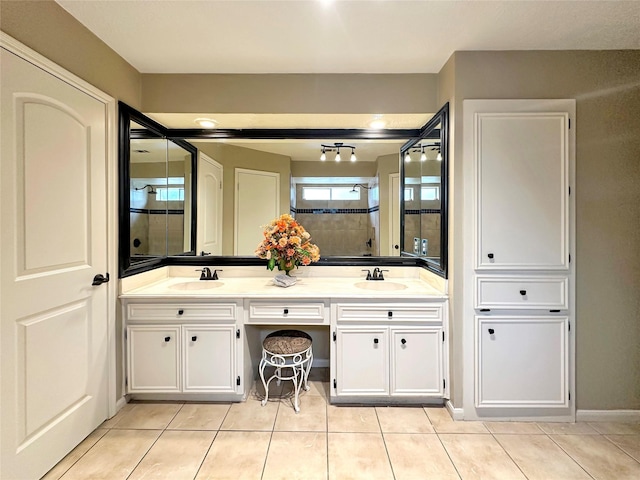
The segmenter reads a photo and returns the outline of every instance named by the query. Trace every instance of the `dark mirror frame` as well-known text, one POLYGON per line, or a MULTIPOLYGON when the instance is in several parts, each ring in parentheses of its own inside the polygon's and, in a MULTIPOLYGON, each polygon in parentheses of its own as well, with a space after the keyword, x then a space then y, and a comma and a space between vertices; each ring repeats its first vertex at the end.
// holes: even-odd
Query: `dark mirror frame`
POLYGON ((119 276, 123 277, 151 269, 162 264, 168 256, 151 256, 132 265, 130 259, 131 254, 130 235, 130 138, 162 138, 177 144, 191 154, 191 224, 190 241, 191 249, 181 255, 195 256, 196 243, 197 195, 197 151, 196 147, 181 139, 170 138, 168 129, 129 106, 119 101, 119 142, 118 146, 119 168, 119 276), (132 131, 130 127, 131 120, 144 127, 145 131, 132 131))
POLYGON ((414 253, 401 250, 401 256, 419 259, 419 264, 447 279, 448 273, 448 175, 449 168, 448 164, 449 136, 449 103, 446 103, 420 130, 420 135, 410 140, 401 147, 400 158, 400 217, 401 221, 400 234, 400 244, 403 248, 405 244, 405 200, 404 196, 405 176, 405 164, 404 160, 405 153, 418 143, 424 139, 440 139, 442 156, 441 171, 441 203, 440 212, 441 218, 440 235, 441 248, 439 262, 434 260, 416 255, 414 253))

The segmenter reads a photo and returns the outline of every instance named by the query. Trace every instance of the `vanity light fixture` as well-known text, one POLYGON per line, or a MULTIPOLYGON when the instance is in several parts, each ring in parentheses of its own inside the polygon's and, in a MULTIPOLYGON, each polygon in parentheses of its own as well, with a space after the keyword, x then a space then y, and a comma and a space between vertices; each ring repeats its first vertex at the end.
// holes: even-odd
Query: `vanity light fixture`
POLYGON ((337 142, 331 145, 325 144, 321 144, 321 153, 320 160, 325 162, 326 158, 326 152, 336 152, 335 161, 340 163, 341 159, 340 150, 342 148, 351 148, 350 162, 356 162, 357 158, 355 152, 356 146, 352 145, 348 145, 341 142, 337 142))
MULTIPOLYGON (((427 158, 425 151, 427 148, 433 151, 437 151, 438 153, 436 159, 438 161, 442 161, 442 156, 440 150, 440 144, 428 144, 426 145, 419 145, 415 147, 412 151, 414 153, 421 153, 420 160, 422 162, 426 162, 427 158)), ((405 161, 408 162, 410 161, 409 152, 407 150, 405 157, 405 161)))
POLYGON ((197 118, 194 122, 203 128, 206 128, 211 129, 216 127, 218 123, 214 120, 207 118, 197 118))
POLYGON ((405 154, 405 155, 404 159, 405 163, 409 163, 411 160, 410 154, 408 150, 407 150, 405 154))

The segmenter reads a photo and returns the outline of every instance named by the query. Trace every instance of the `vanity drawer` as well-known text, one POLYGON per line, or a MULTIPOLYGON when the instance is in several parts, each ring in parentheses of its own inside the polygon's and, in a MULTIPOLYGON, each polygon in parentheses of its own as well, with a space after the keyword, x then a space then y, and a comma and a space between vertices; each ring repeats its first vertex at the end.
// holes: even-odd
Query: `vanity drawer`
POLYGON ((250 302, 248 310, 248 322, 254 324, 258 323, 269 324, 273 323, 284 324, 298 324, 302 323, 317 324, 328 323, 328 319, 325 314, 326 307, 324 302, 306 302, 302 303, 296 302, 250 302))
POLYGON ((139 321, 150 320, 154 321, 163 320, 179 321, 183 320, 194 321, 200 320, 213 321, 236 321, 236 304, 230 303, 224 303, 208 304, 204 303, 190 304, 160 304, 138 303, 127 303, 127 317, 128 321, 139 321))
POLYGON ((564 276, 548 277, 491 277, 477 276, 476 283, 475 308, 530 309, 568 309, 568 277, 564 276))
POLYGON ((425 305, 388 304, 384 305, 354 304, 339 304, 337 307, 337 322, 344 322, 398 321, 419 322, 427 322, 442 321, 442 304, 425 305))

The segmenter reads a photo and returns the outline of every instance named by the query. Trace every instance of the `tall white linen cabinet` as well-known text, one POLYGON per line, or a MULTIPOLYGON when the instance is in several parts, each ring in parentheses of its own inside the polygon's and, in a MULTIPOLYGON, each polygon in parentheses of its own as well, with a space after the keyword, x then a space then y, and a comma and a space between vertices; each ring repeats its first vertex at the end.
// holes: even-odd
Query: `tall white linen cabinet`
POLYGON ((573 421, 575 417, 575 375, 575 275, 574 206, 572 186, 575 175, 575 100, 464 100, 463 108, 464 225, 473 231, 465 230, 464 242, 464 419, 544 419, 552 421, 573 421))

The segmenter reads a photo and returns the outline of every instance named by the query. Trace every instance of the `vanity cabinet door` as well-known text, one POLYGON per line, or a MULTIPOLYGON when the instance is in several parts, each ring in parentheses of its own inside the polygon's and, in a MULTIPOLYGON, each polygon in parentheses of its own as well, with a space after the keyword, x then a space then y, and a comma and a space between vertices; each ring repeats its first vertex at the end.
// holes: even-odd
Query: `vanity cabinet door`
POLYGON ((337 395, 386 395, 389 391, 389 363, 388 340, 388 328, 368 327, 337 327, 337 364, 336 387, 337 395))
POLYGON ((488 317, 476 316, 476 342, 478 346, 476 361, 476 390, 475 395, 477 407, 561 408, 569 406, 568 341, 568 316, 502 316, 488 317))
POLYGON ((391 359, 391 395, 401 396, 412 395, 431 395, 440 397, 444 394, 442 355, 443 341, 442 328, 392 328, 390 329, 391 359))
POLYGON ((477 190, 476 205, 477 227, 476 268, 482 270, 500 269, 531 270, 565 270, 569 268, 568 252, 569 242, 569 114, 565 112, 513 112, 495 113, 476 113, 474 129, 474 144, 477 190))
POLYGON ((183 326, 183 342, 184 392, 236 392, 236 325, 205 326, 183 326))
POLYGON ((179 368, 181 331, 180 326, 166 326, 128 326, 127 331, 128 363, 128 389, 130 393, 174 392, 180 391, 180 385, 181 381, 179 368))

